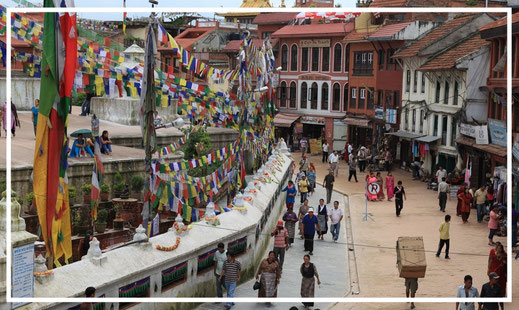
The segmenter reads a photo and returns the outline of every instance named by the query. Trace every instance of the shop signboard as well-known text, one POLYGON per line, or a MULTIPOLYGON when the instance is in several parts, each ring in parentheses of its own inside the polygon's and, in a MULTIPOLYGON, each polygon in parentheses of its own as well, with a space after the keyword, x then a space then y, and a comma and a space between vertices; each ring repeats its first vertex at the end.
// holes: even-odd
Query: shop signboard
POLYGON ((460 126, 460 133, 467 136, 474 138, 476 138, 476 130, 475 126, 469 124, 463 123, 461 123, 460 126))
POLYGON ((302 116, 304 117, 301 117, 301 123, 304 124, 321 125, 325 125, 325 119, 321 117, 306 116, 302 116))
POLYGON ((519 143, 517 140, 513 145, 512 151, 513 153, 514 158, 518 161, 519 161, 519 143))
POLYGON ((375 110, 375 118, 380 119, 384 119, 384 111, 383 107, 376 107, 375 110))
POLYGON ((386 122, 390 124, 396 124, 397 122, 397 110, 393 109, 387 109, 386 112, 386 122))
POLYGON ((294 130, 296 134, 302 134, 303 132, 303 124, 301 123, 296 123, 294 127, 294 130))
POLYGON ((488 119, 488 125, 490 132, 491 143, 494 144, 502 146, 507 147, 507 134, 506 123, 502 121, 498 121, 493 119, 488 119))
POLYGON ((300 40, 300 47, 330 47, 330 39, 303 39, 305 40, 300 40))
POLYGON ((476 130, 476 134, 475 138, 476 140, 476 144, 482 145, 486 145, 489 144, 488 134, 488 130, 487 126, 474 126, 476 130))
POLYGON ((309 140, 310 144, 310 149, 311 155, 317 155, 322 153, 322 143, 320 139, 311 139, 309 140))

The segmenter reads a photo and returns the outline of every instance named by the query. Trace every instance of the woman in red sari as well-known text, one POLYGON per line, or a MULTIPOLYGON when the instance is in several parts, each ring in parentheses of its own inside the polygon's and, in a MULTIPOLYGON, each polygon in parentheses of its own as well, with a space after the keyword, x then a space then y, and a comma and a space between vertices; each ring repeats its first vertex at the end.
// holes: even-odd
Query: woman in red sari
POLYGON ((379 188, 380 188, 379 192, 377 196, 378 200, 383 201, 385 197, 383 187, 384 184, 383 179, 380 172, 377 172, 376 176, 377 180, 378 185, 379 183, 379 188))
POLYGON ((469 189, 465 186, 464 192, 458 195, 459 202, 460 200, 461 202, 461 213, 462 219, 464 224, 468 222, 468 218, 470 214, 470 207, 472 199, 472 195, 470 194, 469 189))
POLYGON ((456 214, 457 216, 461 216, 461 212, 462 202, 460 198, 459 197, 460 194, 464 193, 465 189, 467 186, 466 182, 465 184, 464 182, 461 187, 458 189, 457 194, 458 200, 457 198, 457 203, 456 214))
POLYGON ((393 177, 391 172, 388 172, 386 178, 387 197, 388 201, 392 201, 391 200, 394 196, 394 190, 395 186, 394 181, 394 177, 393 177))
POLYGON ((505 297, 506 295, 506 285, 507 279, 506 277, 507 273, 506 258, 507 256, 503 246, 501 243, 497 243, 496 247, 490 251, 489 258, 488 266, 488 270, 487 274, 494 272, 498 274, 499 278, 497 282, 500 287, 502 292, 502 296, 505 297))

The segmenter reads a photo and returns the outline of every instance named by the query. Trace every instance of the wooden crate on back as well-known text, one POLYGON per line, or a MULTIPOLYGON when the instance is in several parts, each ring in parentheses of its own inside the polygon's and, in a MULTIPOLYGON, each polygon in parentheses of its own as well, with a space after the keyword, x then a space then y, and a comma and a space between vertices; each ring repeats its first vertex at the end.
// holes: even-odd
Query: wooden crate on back
POLYGON ((398 269, 400 278, 424 278, 426 270, 426 260, 424 248, 423 237, 399 237, 396 246, 398 269))

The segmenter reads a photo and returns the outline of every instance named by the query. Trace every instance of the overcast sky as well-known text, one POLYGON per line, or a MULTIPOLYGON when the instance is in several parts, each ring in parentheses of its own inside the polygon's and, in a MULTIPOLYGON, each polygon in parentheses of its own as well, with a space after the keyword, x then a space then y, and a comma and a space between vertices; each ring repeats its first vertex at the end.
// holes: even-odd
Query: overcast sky
MULTIPOLYGON (((181 8, 192 7, 194 3, 198 7, 204 7, 208 8, 213 7, 239 7, 243 0, 198 0, 194 1, 176 0, 158 0, 159 4, 158 7, 177 7, 181 8)), ((101 12, 103 7, 122 7, 123 0, 75 0, 76 7, 99 7, 101 12)), ((122 20, 122 14, 114 13, 104 13, 100 19, 99 14, 87 13, 80 13, 79 16, 85 18, 108 20, 122 20)), ((126 0, 126 7, 150 7, 148 0, 126 0)), ((340 4, 344 8, 354 8, 356 4, 357 0, 335 0, 335 4, 340 4)), ((14 7, 18 6, 17 2, 13 0, 0 0, 0 4, 9 7, 14 7)), ((150 13, 137 14, 139 13, 128 13, 128 17, 146 16, 150 13)), ((275 7, 279 7, 281 3, 281 0, 271 0, 272 5, 275 7)), ((296 0, 286 0, 285 3, 287 7, 292 7, 296 0)), ((43 5, 43 0, 27 0, 37 5, 43 5)), ((213 14, 201 14, 208 17, 212 17, 213 14)))

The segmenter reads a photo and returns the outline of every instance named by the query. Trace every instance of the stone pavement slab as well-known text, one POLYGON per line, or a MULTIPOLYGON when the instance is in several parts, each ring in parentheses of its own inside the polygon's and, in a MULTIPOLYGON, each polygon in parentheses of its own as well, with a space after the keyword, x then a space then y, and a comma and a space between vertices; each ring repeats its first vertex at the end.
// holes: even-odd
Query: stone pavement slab
MULTIPOLYGON (((325 235, 324 240, 314 240, 314 251, 310 261, 315 264, 321 280, 320 288, 316 282, 315 297, 342 297, 349 293, 350 285, 348 259, 348 252, 346 236, 346 224, 347 220, 346 215, 341 224, 340 235, 338 242, 334 244, 330 231, 325 235)), ((304 241, 297 237, 292 246, 285 254, 282 277, 278 289, 278 297, 300 297, 301 277, 299 269, 303 261, 303 256, 309 252, 304 252, 304 241)), ((257 291, 252 290, 255 278, 237 287, 234 297, 257 297, 257 291)), ((326 191, 322 186, 317 185, 315 193, 309 197, 309 205, 315 208, 319 205, 319 198, 326 198, 326 191)), ((268 309, 263 301, 259 303, 238 303, 231 309, 268 309)), ((344 212, 347 207, 345 196, 335 191, 332 195, 332 208, 335 200, 339 201, 344 212)), ((274 303, 269 309, 288 309, 293 306, 303 309, 303 305, 299 303, 292 304, 286 303, 274 303)), ((224 304, 206 303, 197 308, 201 310, 209 310, 224 309, 224 304)), ((329 303, 315 303, 314 309, 326 309, 333 305, 329 303)), ((300 196, 296 197, 295 212, 298 213, 300 196)), ((269 249, 273 249, 273 239, 271 239, 269 249)))

